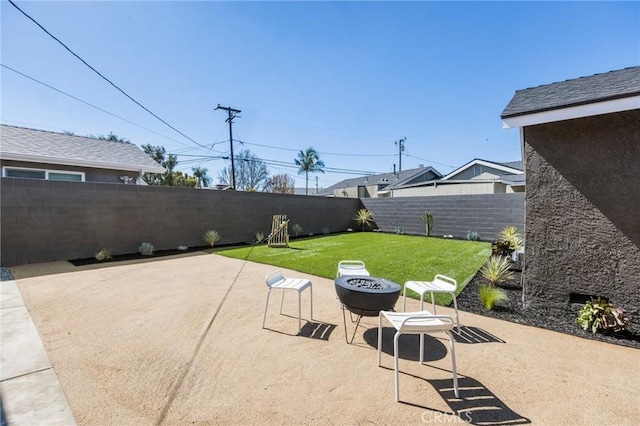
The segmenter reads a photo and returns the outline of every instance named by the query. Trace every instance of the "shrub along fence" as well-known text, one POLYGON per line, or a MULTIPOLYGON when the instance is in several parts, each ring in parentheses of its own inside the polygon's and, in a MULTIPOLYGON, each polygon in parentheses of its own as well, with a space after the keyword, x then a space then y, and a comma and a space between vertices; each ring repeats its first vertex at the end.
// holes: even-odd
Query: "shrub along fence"
POLYGON ((79 182, 62 182, 15 178, 1 178, 0 192, 1 204, 1 228, 0 261, 3 266, 91 257, 102 248, 110 248, 112 255, 136 252, 142 242, 152 243, 156 250, 173 249, 180 245, 203 246, 202 235, 209 230, 217 230, 221 237, 219 244, 231 244, 251 242, 259 230, 266 236, 271 232, 273 214, 287 214, 290 232, 296 223, 303 227, 302 235, 344 231, 348 228, 359 229, 353 219, 357 210, 364 207, 372 211, 377 225, 383 232, 395 232, 401 228, 403 233, 424 235, 425 228, 420 216, 428 209, 434 216, 433 236, 451 235, 465 239, 466 231, 478 231, 482 240, 492 240, 505 225, 514 225, 522 229, 524 218, 524 194, 504 194, 376 199, 333 198, 279 194, 207 190, 184 188, 79 182))

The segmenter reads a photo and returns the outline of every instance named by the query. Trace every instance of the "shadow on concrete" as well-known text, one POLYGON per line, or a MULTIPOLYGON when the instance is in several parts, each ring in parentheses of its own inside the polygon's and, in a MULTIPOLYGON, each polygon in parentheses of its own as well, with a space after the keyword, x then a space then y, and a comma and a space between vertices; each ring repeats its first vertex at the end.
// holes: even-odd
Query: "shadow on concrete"
POLYGON ((307 322, 302 328, 302 329, 298 335, 304 337, 328 341, 336 326, 335 324, 324 323, 318 322, 307 322))
POLYGON ((459 390, 459 398, 455 398, 452 379, 427 380, 447 403, 454 413, 461 419, 469 424, 480 425, 509 425, 528 424, 532 422, 529 419, 515 412, 511 409, 494 394, 481 383, 473 378, 459 376, 458 380, 459 390))
MULTIPOLYGON (((307 321, 303 319, 305 322, 302 327, 300 332, 296 334, 286 333, 282 331, 267 327, 264 327, 265 330, 289 336, 297 336, 328 341, 336 326, 335 324, 321 322, 307 321)), ((297 315, 296 317, 286 314, 280 314, 282 315, 297 320, 297 315)))
POLYGON ((477 327, 461 326, 460 329, 460 333, 452 333, 456 343, 472 344, 487 343, 506 343, 505 341, 484 330, 477 327))
MULTIPOLYGON (((455 397, 452 378, 445 379, 431 380, 412 374, 400 371, 400 403, 427 410, 422 414, 421 419, 423 423, 439 424, 444 423, 457 423, 461 421, 474 425, 513 425, 530 424, 531 420, 515 412, 510 408, 480 382, 472 378, 458 375, 459 398, 455 397), (425 381, 432 385, 452 411, 448 412, 417 403, 402 400, 402 386, 403 376, 425 381)), ((452 371, 432 366, 427 367, 450 373, 452 371)), ((394 368, 380 367, 393 372, 394 368)), ((393 381, 391 375, 389 380, 393 381)))
MULTIPOLYGON (((439 339, 429 335, 425 335, 425 340, 424 345, 425 349, 423 362, 435 361, 447 357, 448 348, 448 337, 443 334, 445 342, 444 343, 439 339)), ((414 361, 419 361, 420 339, 419 335, 407 334, 399 336, 398 358, 414 361)), ((393 341, 396 330, 392 327, 383 327, 382 332, 382 352, 393 357, 393 341)), ((377 350, 378 340, 377 327, 366 330, 363 337, 366 343, 377 350)))

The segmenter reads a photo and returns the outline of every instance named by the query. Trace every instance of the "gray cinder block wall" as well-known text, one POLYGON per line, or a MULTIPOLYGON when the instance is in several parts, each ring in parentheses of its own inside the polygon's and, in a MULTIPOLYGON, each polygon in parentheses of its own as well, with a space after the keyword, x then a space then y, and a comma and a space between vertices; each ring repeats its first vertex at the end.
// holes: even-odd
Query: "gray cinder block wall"
POLYGON ((2 178, 0 190, 1 204, 1 240, 0 253, 3 266, 40 262, 91 257, 102 248, 111 248, 113 254, 134 253, 142 241, 150 242, 157 249, 173 249, 179 245, 196 246, 207 245, 201 238, 205 231, 215 228, 222 236, 221 244, 242 243, 254 240, 256 231, 270 234, 273 214, 286 214, 291 225, 298 223, 303 227, 305 235, 309 233, 320 234, 326 227, 331 232, 343 231, 353 226, 352 218, 361 204, 358 199, 331 198, 273 194, 98 183, 60 182, 28 179, 2 178))
POLYGON ((524 131, 527 179, 526 207, 526 230, 527 252, 525 271, 525 290, 531 303, 568 308, 571 293, 605 297, 627 310, 631 317, 631 329, 640 330, 640 219, 640 110, 623 112, 526 127, 524 131))
POLYGON ((506 226, 512 225, 517 226, 522 233, 524 232, 524 193, 496 194, 386 198, 362 198, 363 205, 372 212, 377 226, 384 232, 394 232, 401 227, 403 232, 408 234, 425 235, 425 225, 421 218, 425 210, 429 210, 434 219, 434 226, 431 235, 435 236, 452 235, 457 238, 466 238, 467 232, 472 231, 478 232, 481 240, 490 241, 497 239, 497 234, 506 226))
POLYGON ((407 234, 424 235, 425 231, 421 218, 426 208, 434 214, 434 235, 450 234, 464 239, 468 230, 477 231, 483 240, 492 240, 505 225, 523 226, 523 194, 500 194, 461 196, 373 199, 333 198, 179 188, 98 183, 62 182, 9 178, 1 178, 1 232, 0 257, 3 266, 90 257, 103 248, 110 248, 114 254, 134 253, 142 241, 150 242, 157 249, 173 249, 179 245, 196 246, 206 245, 201 238, 205 231, 215 228, 222 236, 221 244, 245 243, 254 240, 257 230, 269 235, 273 214, 287 214, 291 225, 298 223, 303 227, 305 233, 321 234, 326 227, 331 233, 357 227, 353 220, 356 211, 364 206, 372 211, 378 226, 385 232, 393 232, 400 225, 407 234))

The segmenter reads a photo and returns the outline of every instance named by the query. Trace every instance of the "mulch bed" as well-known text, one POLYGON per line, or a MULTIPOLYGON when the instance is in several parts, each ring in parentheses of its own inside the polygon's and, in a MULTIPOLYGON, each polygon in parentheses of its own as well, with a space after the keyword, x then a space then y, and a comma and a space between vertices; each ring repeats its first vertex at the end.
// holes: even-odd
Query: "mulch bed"
POLYGON ((151 259, 187 253, 202 251, 211 248, 210 246, 200 246, 196 247, 190 247, 185 250, 172 249, 166 250, 155 250, 151 256, 146 256, 139 253, 131 253, 119 255, 113 255, 109 260, 98 261, 95 257, 70 260, 69 262, 76 266, 81 266, 101 263, 100 264, 131 260, 144 259, 151 259))
POLYGON ((579 305, 573 305, 565 310, 557 309, 552 309, 536 306, 530 306, 525 309, 522 302, 521 271, 515 271, 514 278, 500 286, 507 293, 509 300, 501 306, 495 308, 491 311, 487 311, 481 303, 478 294, 479 287, 485 281, 479 272, 467 285, 457 299, 458 306, 460 310, 521 324, 552 330, 581 337, 640 349, 640 334, 628 331, 614 335, 598 333, 594 334, 581 328, 575 322, 579 305))

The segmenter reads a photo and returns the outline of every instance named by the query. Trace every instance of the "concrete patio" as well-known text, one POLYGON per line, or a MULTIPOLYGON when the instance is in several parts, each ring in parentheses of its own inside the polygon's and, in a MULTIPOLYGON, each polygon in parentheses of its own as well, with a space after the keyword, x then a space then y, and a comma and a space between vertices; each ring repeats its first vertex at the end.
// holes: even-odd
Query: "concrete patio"
MULTIPOLYGON (((477 424, 638 424, 640 420, 640 352, 634 349, 593 341, 461 312, 462 334, 456 338, 457 363, 460 380, 460 399, 453 396, 447 338, 427 337, 426 365, 419 365, 417 336, 401 337, 400 388, 401 404, 394 401, 392 329, 384 329, 383 367, 376 367, 377 318, 365 318, 351 346, 345 342, 343 323, 332 280, 286 271, 287 275, 309 277, 314 285, 314 321, 303 321, 303 331, 297 336, 297 301, 294 292, 285 296, 283 316, 279 314, 280 295, 272 296, 265 329, 261 328, 266 289, 264 278, 274 267, 207 254, 192 254, 172 258, 79 267, 63 262, 11 267, 26 307, 35 325, 75 421, 80 425, 209 424, 430 424, 455 422, 477 424)), ((28 385, 8 387, 3 381, 2 397, 9 422, 30 406, 12 406, 11 401, 30 397, 35 401, 42 397, 28 385)), ((5 348, 17 343, 6 340, 3 332, 3 371, 19 361, 19 352, 5 360, 5 348)), ((309 293, 302 294, 303 318, 309 318, 309 293)), ((51 422, 43 417, 41 424, 66 424, 65 418, 51 422)), ((417 309, 418 301, 410 300, 410 308, 417 309)), ((440 308, 437 313, 453 313, 450 309, 440 308)))

